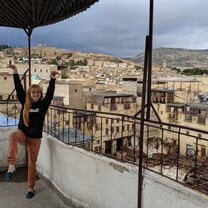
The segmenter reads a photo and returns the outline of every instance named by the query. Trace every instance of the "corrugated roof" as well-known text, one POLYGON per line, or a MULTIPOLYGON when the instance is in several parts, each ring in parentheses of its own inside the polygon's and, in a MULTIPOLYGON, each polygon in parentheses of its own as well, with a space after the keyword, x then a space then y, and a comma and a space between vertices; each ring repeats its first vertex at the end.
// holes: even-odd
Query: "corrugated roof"
POLYGON ((86 10, 88 8, 93 4, 99 0, 6 0, 0 0, 0 26, 12 27, 25 29, 32 28, 32 29, 37 27, 42 26, 53 24, 73 16, 81 12, 86 10))

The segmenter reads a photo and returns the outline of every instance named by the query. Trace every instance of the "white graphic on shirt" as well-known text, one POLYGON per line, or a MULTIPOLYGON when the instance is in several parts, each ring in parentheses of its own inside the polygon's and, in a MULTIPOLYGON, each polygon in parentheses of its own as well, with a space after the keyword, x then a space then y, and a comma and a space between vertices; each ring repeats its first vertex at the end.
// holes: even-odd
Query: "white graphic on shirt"
POLYGON ((29 112, 32 113, 38 113, 39 112, 39 108, 35 108, 37 109, 30 109, 29 112))

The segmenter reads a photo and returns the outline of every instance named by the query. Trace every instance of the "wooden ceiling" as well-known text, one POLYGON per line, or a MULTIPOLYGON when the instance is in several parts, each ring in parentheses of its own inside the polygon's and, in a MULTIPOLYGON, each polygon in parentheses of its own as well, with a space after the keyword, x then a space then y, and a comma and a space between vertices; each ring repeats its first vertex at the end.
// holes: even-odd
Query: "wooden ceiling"
POLYGON ((71 17, 89 8, 93 4, 99 0, 0 0, 0 26, 12 27, 19 28, 28 29, 32 29, 37 27, 42 26, 53 24, 71 17))

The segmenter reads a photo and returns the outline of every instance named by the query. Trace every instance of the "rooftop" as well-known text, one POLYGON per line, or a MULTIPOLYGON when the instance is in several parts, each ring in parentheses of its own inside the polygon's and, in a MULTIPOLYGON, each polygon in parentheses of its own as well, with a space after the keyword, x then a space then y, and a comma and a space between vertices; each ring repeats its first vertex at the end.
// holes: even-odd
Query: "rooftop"
POLYGON ((36 181, 36 185, 38 189, 36 192, 36 196, 38 196, 32 199, 28 200, 25 196, 26 196, 27 184, 27 169, 25 168, 18 168, 14 177, 11 182, 8 182, 4 181, 4 177, 5 171, 1 172, 0 173, 0 185, 1 189, 0 200, 2 206, 3 204, 5 208, 59 208, 73 208, 70 206, 65 205, 56 193, 54 189, 48 185, 42 180, 37 176, 36 181))

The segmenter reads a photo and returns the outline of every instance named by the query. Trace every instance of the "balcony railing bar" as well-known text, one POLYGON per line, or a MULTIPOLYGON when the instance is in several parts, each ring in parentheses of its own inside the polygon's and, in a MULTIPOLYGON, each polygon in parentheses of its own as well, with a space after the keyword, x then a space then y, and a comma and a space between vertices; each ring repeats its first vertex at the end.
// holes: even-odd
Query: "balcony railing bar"
MULTIPOLYGON (((181 129, 179 129, 178 136, 177 140, 178 138, 178 147, 177 151, 179 154, 180 151, 180 137, 181 139, 180 134, 181 136, 180 132, 181 134, 181 129)), ((178 182, 178 178, 179 170, 178 172, 179 168, 179 155, 178 153, 177 155, 177 166, 176 179, 178 182)))

